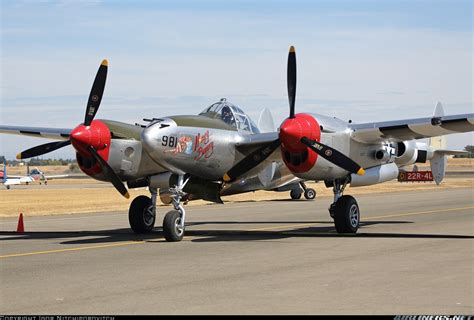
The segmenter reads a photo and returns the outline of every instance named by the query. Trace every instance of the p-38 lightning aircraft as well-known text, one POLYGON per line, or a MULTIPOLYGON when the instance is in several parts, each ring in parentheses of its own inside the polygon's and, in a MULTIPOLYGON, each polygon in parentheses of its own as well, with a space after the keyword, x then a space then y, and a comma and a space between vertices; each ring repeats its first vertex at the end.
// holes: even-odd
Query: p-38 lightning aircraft
POLYGON ((0 126, 0 132, 49 138, 63 141, 47 143, 21 152, 17 157, 21 159, 38 156, 71 144, 75 148, 78 163, 82 171, 96 179, 111 182, 122 195, 128 198, 129 194, 124 182, 131 188, 148 186, 152 197, 139 196, 132 201, 129 212, 129 220, 132 230, 139 233, 152 231, 156 217, 157 189, 169 189, 175 209, 167 213, 163 221, 163 233, 166 241, 181 241, 185 232, 185 210, 183 206, 183 198, 190 194, 209 201, 221 202, 220 195, 238 186, 244 178, 262 175, 269 181, 278 180, 281 172, 287 172, 302 180, 324 181, 327 187, 333 187, 334 199, 329 211, 338 233, 356 233, 359 227, 360 213, 356 199, 342 193, 347 185, 360 186, 385 182, 397 177, 399 167, 417 162, 435 161, 442 177, 448 150, 439 149, 414 140, 454 133, 474 131, 474 114, 443 116, 440 104, 433 117, 396 121, 356 124, 347 123, 339 119, 318 114, 306 113, 295 114, 296 82, 296 63, 295 50, 291 46, 288 58, 287 74, 290 111, 289 116, 280 126, 278 131, 261 133, 242 110, 225 101, 216 102, 198 115, 183 115, 145 119, 148 125, 134 125, 108 120, 94 120, 101 101, 105 85, 108 63, 104 60, 98 70, 88 101, 84 122, 73 129, 61 129, 6 126, 0 126), (284 164, 284 168, 275 168, 278 163, 284 164))

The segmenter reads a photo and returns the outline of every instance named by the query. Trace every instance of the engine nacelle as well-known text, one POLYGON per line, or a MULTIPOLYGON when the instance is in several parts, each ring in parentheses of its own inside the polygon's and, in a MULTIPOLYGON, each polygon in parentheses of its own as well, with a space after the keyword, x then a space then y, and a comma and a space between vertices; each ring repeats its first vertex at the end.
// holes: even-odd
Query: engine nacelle
POLYGON ((403 166, 410 165, 416 163, 424 163, 428 160, 432 158, 433 154, 433 150, 426 145, 426 143, 420 142, 416 142, 414 139, 409 141, 405 141, 397 143, 397 152, 395 162, 398 166, 403 166))
POLYGON ((350 182, 351 187, 367 186, 370 185, 386 182, 397 178, 399 171, 398 167, 394 162, 385 164, 367 169, 365 170, 365 174, 362 176, 354 174, 351 174, 351 184, 350 182))
POLYGON ((347 176, 347 171, 321 157, 315 152, 300 141, 303 137, 332 146, 342 153, 349 154, 350 144, 350 138, 347 131, 347 127, 346 123, 339 119, 317 114, 309 114, 302 113, 294 115, 296 117, 287 119, 281 124, 279 136, 281 143, 282 158, 289 170, 298 178, 309 180, 323 180, 347 176))

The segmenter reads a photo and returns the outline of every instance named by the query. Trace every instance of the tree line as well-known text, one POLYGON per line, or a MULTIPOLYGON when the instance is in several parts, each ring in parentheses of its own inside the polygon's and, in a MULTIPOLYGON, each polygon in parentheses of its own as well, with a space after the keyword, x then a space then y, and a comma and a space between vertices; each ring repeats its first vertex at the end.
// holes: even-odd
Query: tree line
POLYGON ((5 156, 1 155, 0 156, 0 163, 4 163, 5 162, 9 165, 13 166, 17 166, 21 163, 29 163, 29 165, 36 166, 44 166, 53 165, 57 166, 60 165, 64 165, 77 164, 77 163, 76 159, 48 159, 32 158, 26 161, 24 159, 23 161, 17 160, 7 160, 5 156))

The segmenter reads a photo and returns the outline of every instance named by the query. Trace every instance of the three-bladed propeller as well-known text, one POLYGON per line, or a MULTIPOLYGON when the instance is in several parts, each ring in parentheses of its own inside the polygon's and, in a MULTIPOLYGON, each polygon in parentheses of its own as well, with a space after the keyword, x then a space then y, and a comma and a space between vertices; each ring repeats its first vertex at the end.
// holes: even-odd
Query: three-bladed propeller
MULTIPOLYGON (((364 169, 350 158, 333 148, 304 136, 298 141, 300 142, 322 157, 334 164, 346 170, 351 173, 355 173, 362 176, 365 172, 364 169)), ((277 139, 251 153, 239 162, 224 175, 223 180, 227 182, 233 181, 265 160, 273 151, 277 149, 281 142, 277 139)), ((287 69, 287 83, 289 103, 289 117, 285 122, 295 118, 295 106, 297 74, 295 49, 292 45, 289 51, 287 69)))
POLYGON ((127 198, 130 198, 127 190, 118 176, 108 164, 101 156, 94 147, 86 144, 87 138, 91 137, 93 128, 91 126, 93 120, 99 108, 104 92, 107 75, 108 66, 108 62, 105 58, 99 67, 93 84, 91 90, 86 108, 84 122, 72 131, 67 141, 54 142, 48 143, 31 148, 22 152, 17 155, 17 159, 25 159, 42 155, 66 146, 72 143, 74 147, 80 146, 80 152, 87 150, 97 162, 101 169, 102 174, 108 179, 121 194, 127 198))

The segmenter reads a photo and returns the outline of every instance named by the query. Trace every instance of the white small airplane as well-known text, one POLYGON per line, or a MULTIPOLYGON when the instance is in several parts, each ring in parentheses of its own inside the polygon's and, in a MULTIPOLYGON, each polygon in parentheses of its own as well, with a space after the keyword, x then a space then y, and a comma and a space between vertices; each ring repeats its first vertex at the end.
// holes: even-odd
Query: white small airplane
POLYGON ((4 163, 3 171, 0 171, 0 181, 7 189, 11 189, 11 185, 16 185, 27 184, 34 182, 39 181, 39 185, 43 183, 46 185, 48 180, 68 177, 70 175, 55 175, 49 176, 45 175, 43 171, 42 171, 37 168, 34 169, 30 172, 28 164, 27 167, 27 176, 7 176, 7 170, 6 161, 4 163))

